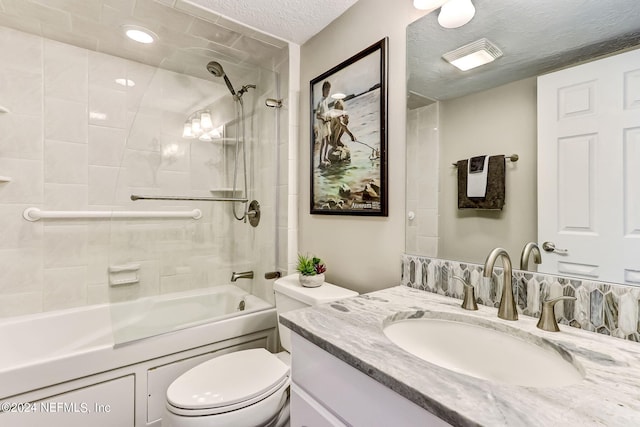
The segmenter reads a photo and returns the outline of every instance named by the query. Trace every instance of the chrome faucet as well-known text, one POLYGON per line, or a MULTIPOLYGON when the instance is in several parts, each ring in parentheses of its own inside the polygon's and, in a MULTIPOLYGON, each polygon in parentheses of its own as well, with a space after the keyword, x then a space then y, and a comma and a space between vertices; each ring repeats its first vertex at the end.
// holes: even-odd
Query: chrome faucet
POLYGON ((240 272, 238 273, 234 272, 232 273, 231 282, 235 282, 239 279, 253 279, 254 275, 254 271, 246 271, 244 272, 240 272))
POLYGON ((533 254, 534 263, 539 264, 542 262, 541 253, 539 246, 534 242, 530 242, 525 245, 521 254, 520 265, 520 270, 528 270, 528 262, 531 254, 533 254))
POLYGON ((494 248, 488 256, 484 265, 483 276, 487 278, 493 277, 492 275, 495 263, 498 258, 502 258, 503 270, 503 288, 498 311, 498 317, 505 320, 518 320, 518 315, 512 287, 512 267, 510 257, 504 248, 494 248))

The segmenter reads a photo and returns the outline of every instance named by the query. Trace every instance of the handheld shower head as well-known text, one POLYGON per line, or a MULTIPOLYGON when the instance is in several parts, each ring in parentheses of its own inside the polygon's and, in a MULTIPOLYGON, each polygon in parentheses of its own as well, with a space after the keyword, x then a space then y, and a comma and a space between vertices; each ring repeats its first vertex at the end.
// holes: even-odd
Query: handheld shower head
POLYGON ((224 81, 232 95, 236 98, 236 93, 230 81, 226 75, 221 64, 215 61, 211 61, 206 66, 208 71, 213 75, 217 77, 223 77, 224 81))

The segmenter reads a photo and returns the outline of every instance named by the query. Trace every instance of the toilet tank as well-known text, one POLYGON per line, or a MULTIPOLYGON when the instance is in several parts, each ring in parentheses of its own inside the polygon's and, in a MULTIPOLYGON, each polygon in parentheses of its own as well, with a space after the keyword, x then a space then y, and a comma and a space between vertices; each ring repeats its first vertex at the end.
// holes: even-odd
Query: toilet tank
MULTIPOLYGON (((315 288, 309 288, 301 286, 298 279, 298 273, 280 278, 274 282, 274 287, 276 310, 279 315, 285 312, 316 305, 358 295, 358 293, 326 282, 320 286, 315 288)), ((288 328, 279 323, 278 324, 280 339, 282 347, 289 352, 291 351, 291 340, 290 336, 291 332, 288 328)))

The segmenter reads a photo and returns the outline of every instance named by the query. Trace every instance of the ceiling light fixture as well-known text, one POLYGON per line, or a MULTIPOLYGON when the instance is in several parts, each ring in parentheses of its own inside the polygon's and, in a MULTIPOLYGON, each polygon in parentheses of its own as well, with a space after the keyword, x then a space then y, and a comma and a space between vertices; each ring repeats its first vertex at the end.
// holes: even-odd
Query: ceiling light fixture
POLYGON ((413 4, 416 9, 423 10, 433 10, 438 8, 442 6, 447 0, 413 0, 413 4))
POLYGON ((463 71, 466 71, 479 66, 489 63, 502 56, 502 51, 488 40, 485 38, 481 39, 444 54, 442 58, 456 67, 463 71))
POLYGON ((441 26, 449 29, 461 27, 470 21, 475 16, 475 8, 471 0, 413 0, 413 4, 416 9, 433 11, 438 8, 441 8, 440 12, 438 16, 438 21, 441 26))
POLYGON ((468 23, 475 15, 475 8, 471 1, 472 0, 450 0, 442 5, 438 18, 438 22, 442 27, 451 29, 454 28, 458 28, 468 23))
POLYGON ((123 25, 122 27, 124 30, 127 37, 137 42, 145 44, 149 44, 153 42, 158 39, 157 35, 151 31, 143 27, 132 25, 123 25))

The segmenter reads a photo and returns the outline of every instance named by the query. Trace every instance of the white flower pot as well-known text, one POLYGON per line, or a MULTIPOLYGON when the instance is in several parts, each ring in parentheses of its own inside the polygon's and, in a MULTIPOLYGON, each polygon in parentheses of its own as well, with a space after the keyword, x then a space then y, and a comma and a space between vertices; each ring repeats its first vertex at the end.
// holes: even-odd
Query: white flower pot
POLYGON ((313 276, 306 276, 299 273, 299 280, 300 284, 304 287, 308 287, 312 288, 321 286, 324 282, 325 278, 324 272, 320 274, 317 274, 313 276))

